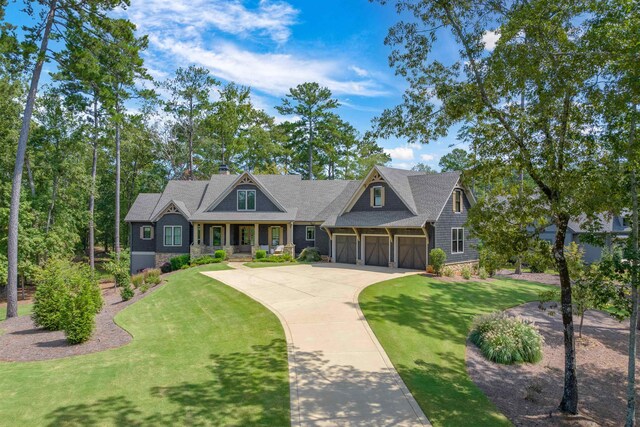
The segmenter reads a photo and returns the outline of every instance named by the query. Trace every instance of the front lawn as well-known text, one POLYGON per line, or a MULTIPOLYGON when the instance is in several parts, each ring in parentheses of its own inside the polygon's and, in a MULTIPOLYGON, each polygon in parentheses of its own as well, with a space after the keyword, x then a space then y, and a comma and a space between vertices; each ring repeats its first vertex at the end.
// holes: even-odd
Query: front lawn
POLYGON ((548 287, 535 283, 511 280, 492 280, 488 282, 445 282, 419 275, 413 275, 376 284, 367 288, 360 294, 359 301, 366 318, 397 370, 429 419, 436 426, 470 425, 481 426, 511 425, 467 375, 465 360, 465 347, 472 320, 475 315, 504 309, 537 299, 537 292, 548 287))
POLYGON ((0 402, 0 420, 11 420, 11 425, 63 425, 67 426, 128 425, 289 425, 289 392, 287 354, 285 337, 278 319, 268 310, 243 294, 198 272, 229 268, 224 264, 215 264, 179 271, 168 277, 168 284, 117 314, 116 321, 134 336, 132 342, 124 347, 99 353, 51 361, 1 364, 0 388, 4 397, 0 402))

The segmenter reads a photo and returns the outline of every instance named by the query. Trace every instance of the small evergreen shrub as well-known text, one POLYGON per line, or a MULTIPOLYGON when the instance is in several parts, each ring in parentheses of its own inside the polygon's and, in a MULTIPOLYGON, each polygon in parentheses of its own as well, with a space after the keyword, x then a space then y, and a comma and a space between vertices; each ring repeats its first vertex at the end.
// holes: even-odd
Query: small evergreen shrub
POLYGON ((136 274, 132 276, 131 277, 131 282, 136 289, 143 285, 145 281, 145 274, 143 273, 139 273, 141 274, 136 274))
POLYGON ((211 256, 205 256, 194 259, 191 263, 191 266, 196 266, 215 263, 219 263, 222 262, 222 259, 213 257, 211 256))
POLYGON ((484 267, 480 267, 478 271, 478 275, 480 279, 485 280, 489 277, 489 275, 487 271, 484 267))
POLYGON ((144 274, 145 278, 145 283, 152 285, 156 285, 160 283, 161 279, 160 277, 161 271, 158 269, 147 269, 144 274))
POLYGON ((266 258, 267 254, 266 250, 257 250, 255 254, 255 258, 258 260, 260 260, 266 258))
POLYGON ((135 293, 133 289, 130 285, 125 286, 121 287, 120 292, 123 301, 127 301, 134 297, 135 293))
POLYGON ((486 272, 489 276, 493 277, 497 271, 501 269, 507 262, 506 257, 500 254, 485 247, 483 247, 479 252, 479 261, 480 267, 484 268, 486 272))
POLYGON ((180 269, 181 270, 185 270, 191 267, 191 265, 189 264, 185 264, 181 266, 180 269))
POLYGON ((171 264, 168 262, 164 262, 160 267, 161 272, 165 274, 171 272, 171 264))
POLYGON ((161 280, 160 276, 148 276, 144 283, 150 286, 155 286, 159 284, 160 284, 161 280))
POLYGON ((283 254, 281 255, 272 255, 266 258, 259 260, 259 262, 276 263, 283 263, 296 262, 290 254, 283 254))
POLYGON ((447 267, 444 267, 442 272, 443 276, 448 277, 453 277, 454 275, 454 271, 451 267, 445 266, 447 267))
POLYGON ((63 260, 49 260, 43 268, 36 272, 35 278, 37 285, 34 297, 34 301, 32 317, 35 325, 42 327, 48 330, 60 330, 63 326, 63 315, 64 309, 69 292, 68 276, 73 266, 69 261, 63 260))
POLYGON ((190 255, 188 254, 184 254, 171 258, 169 261, 171 265, 171 270, 174 271, 182 269, 185 265, 188 267, 190 262, 190 255))
POLYGON ((527 363, 536 363, 542 359, 542 349, 543 339, 534 325, 519 318, 513 317, 503 312, 497 312, 491 314, 479 316, 474 319, 470 340, 477 345, 485 357, 494 362, 502 364, 527 363))
MULTIPOLYGON (((103 303, 98 283, 90 276, 84 275, 84 277, 78 275, 79 282, 72 283, 70 287, 70 292, 66 300, 65 307, 63 314, 63 329, 69 343, 74 344, 83 343, 89 339, 95 327, 95 315, 101 310, 103 303)), ((126 288, 131 289, 128 284, 126 288)))
POLYGON ((227 254, 225 250, 216 250, 214 253, 214 257, 219 259, 223 260, 227 259, 227 254))
POLYGON ((526 254, 523 261, 528 265, 532 273, 543 273, 548 269, 553 267, 554 263, 551 246, 547 241, 538 241, 526 254))
POLYGON ((106 270, 113 276, 117 287, 124 286, 128 286, 130 282, 130 270, 129 255, 128 251, 121 252, 119 258, 116 253, 110 253, 110 259, 105 265, 106 270))
POLYGON ((435 248, 430 251, 429 255, 429 259, 433 268, 435 274, 441 276, 443 267, 446 261, 446 254, 441 248, 435 248))
POLYGON ((139 289, 140 289, 141 293, 146 293, 149 289, 149 284, 145 283, 146 284, 141 285, 139 289))
POLYGON ((309 247, 304 249, 303 249, 299 256, 296 260, 303 262, 319 262, 321 259, 321 255, 318 249, 318 248, 313 247, 309 247))
POLYGON ((468 266, 464 266, 461 270, 461 276, 465 279, 467 280, 471 279, 472 273, 471 268, 468 266))

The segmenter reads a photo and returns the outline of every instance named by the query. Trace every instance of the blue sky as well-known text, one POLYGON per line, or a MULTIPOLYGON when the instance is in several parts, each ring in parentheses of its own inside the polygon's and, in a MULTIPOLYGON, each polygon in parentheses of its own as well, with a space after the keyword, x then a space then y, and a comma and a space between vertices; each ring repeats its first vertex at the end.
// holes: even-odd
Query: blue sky
MULTIPOLYGON (((131 7, 117 13, 127 17, 137 25, 139 33, 149 35, 149 48, 144 54, 146 65, 154 79, 162 80, 172 75, 176 68, 193 64, 208 68, 212 74, 224 82, 232 81, 252 88, 254 103, 281 120, 274 108, 290 88, 306 81, 315 81, 330 88, 341 103, 339 114, 363 133, 370 128, 371 119, 386 109, 400 102, 405 83, 388 65, 389 48, 383 44, 388 28, 399 19, 393 8, 364 0, 285 1, 281 0, 131 0, 131 7)), ((455 132, 451 132, 449 136, 427 145, 410 145, 398 140, 379 141, 392 157, 393 166, 408 168, 421 161, 436 167, 440 157, 451 150, 450 145, 456 143, 455 132)), ((448 63, 451 59, 452 47, 445 38, 439 41, 433 57, 448 63)), ((7 18, 19 19, 15 9, 7 18)))

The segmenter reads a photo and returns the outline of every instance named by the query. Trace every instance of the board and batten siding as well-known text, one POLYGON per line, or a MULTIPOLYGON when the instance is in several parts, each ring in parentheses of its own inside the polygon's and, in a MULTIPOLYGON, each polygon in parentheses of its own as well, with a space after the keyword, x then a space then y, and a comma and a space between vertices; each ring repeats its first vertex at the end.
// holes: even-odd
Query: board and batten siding
POLYGON ((155 240, 156 244, 156 252, 161 253, 169 253, 184 254, 190 252, 190 244, 193 234, 191 224, 181 214, 165 214, 157 221, 156 226, 155 240), (169 225, 174 226, 182 226, 182 246, 164 246, 164 227, 169 225))
POLYGON ((470 237, 470 227, 465 225, 471 205, 467 196, 466 191, 463 191, 463 209, 461 213, 455 213, 453 210, 453 194, 451 194, 438 219, 435 224, 435 229, 433 233, 434 239, 433 245, 445 251, 447 264, 454 263, 474 261, 479 259, 477 248, 478 240, 470 237), (464 228, 464 253, 458 254, 452 254, 452 228, 464 228))
POLYGON ((153 223, 149 222, 131 222, 130 225, 130 250, 133 252, 156 252, 156 244, 157 234, 154 227, 153 223), (144 226, 151 226, 153 231, 153 239, 146 240, 141 238, 141 228, 144 226))
POLYGON ((330 241, 328 234, 322 229, 318 225, 314 225, 315 229, 315 241, 306 241, 306 229, 307 225, 300 225, 294 224, 293 233, 293 242, 295 245, 295 249, 296 253, 300 253, 304 249, 308 247, 317 247, 321 255, 329 255, 330 241))
POLYGON ((255 211, 260 212, 282 212, 256 185, 248 184, 242 184, 235 187, 212 211, 217 212, 237 212, 237 190, 256 190, 256 207, 255 211))
POLYGON ((404 211, 409 212, 408 208, 391 188, 389 185, 383 182, 378 182, 369 184, 362 195, 359 198, 352 207, 351 212, 364 211, 404 211), (381 207, 371 207, 371 199, 370 192, 372 187, 376 187, 380 186, 384 188, 384 205, 381 207))

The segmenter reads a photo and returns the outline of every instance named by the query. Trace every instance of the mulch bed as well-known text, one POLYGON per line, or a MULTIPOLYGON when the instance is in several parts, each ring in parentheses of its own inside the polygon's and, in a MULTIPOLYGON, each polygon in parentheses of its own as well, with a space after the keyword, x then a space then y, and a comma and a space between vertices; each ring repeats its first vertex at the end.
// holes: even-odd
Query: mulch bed
POLYGON ((101 284, 103 290, 104 306, 101 312, 95 317, 96 327, 90 340, 82 344, 76 345, 68 344, 63 331, 49 331, 35 326, 30 316, 21 316, 0 322, 0 361, 33 361, 55 359, 97 352, 122 346, 130 342, 132 338, 127 332, 115 324, 113 318, 118 312, 160 288, 162 284, 149 289, 146 293, 142 293, 138 290, 133 298, 128 301, 122 301, 119 290, 114 288, 112 284, 101 284))
MULTIPOLYGON (((474 344, 467 342, 467 369, 472 379, 505 415, 517 426, 549 426, 553 425, 584 426, 602 425, 609 426, 624 425, 626 409, 626 383, 628 336, 628 321, 619 322, 603 312, 591 311, 585 315, 582 339, 577 339, 579 318, 575 318, 577 359, 580 403, 580 417, 561 417, 555 411, 562 397, 564 360, 563 329, 560 308, 553 309, 555 313, 539 310, 537 301, 508 310, 509 313, 535 322, 544 338, 543 360, 537 364, 501 365, 486 360, 474 344)), ((640 423, 640 413, 635 421, 640 423)))
POLYGON ((522 280, 541 283, 551 285, 560 285, 560 280, 559 275, 555 274, 541 273, 528 273, 524 272, 520 274, 516 274, 509 270, 501 270, 496 273, 496 278, 502 278, 522 280))

